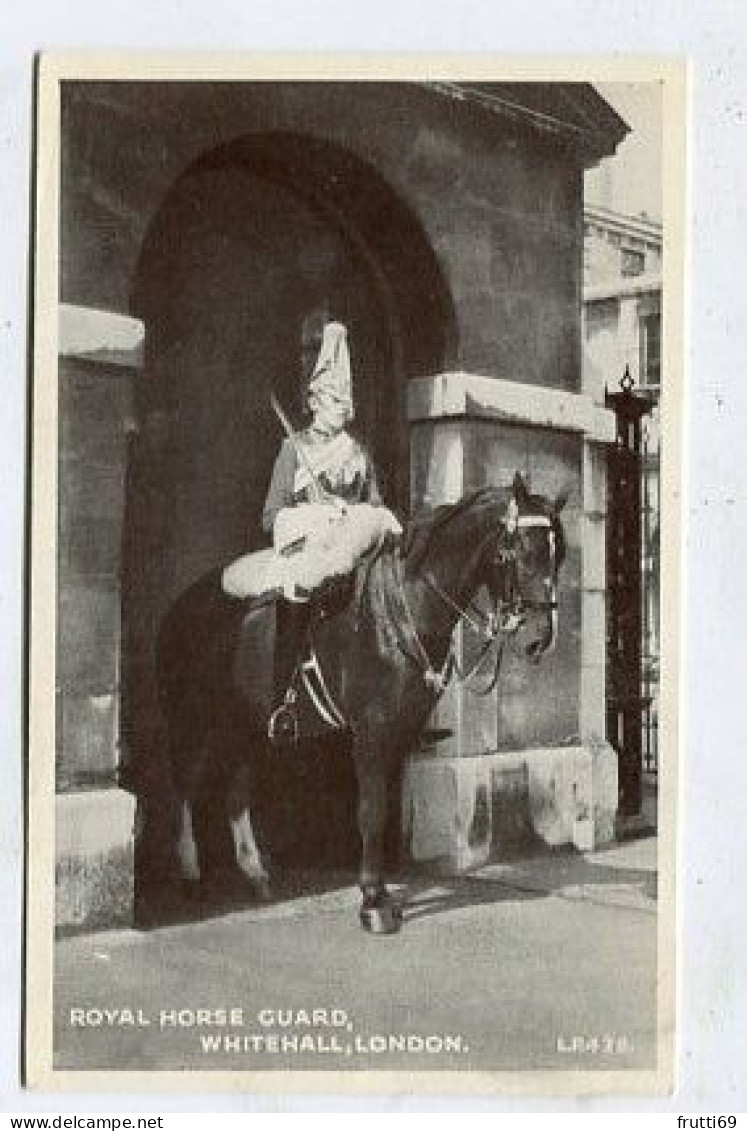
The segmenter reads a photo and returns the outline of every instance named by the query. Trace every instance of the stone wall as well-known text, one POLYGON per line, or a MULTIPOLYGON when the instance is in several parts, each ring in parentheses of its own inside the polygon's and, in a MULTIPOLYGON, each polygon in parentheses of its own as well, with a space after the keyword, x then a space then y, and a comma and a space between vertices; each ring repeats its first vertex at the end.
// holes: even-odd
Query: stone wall
POLYGON ((133 383, 141 359, 142 327, 133 320, 68 305, 61 310, 58 377, 59 460, 58 465, 58 557, 56 693, 57 697, 55 841, 56 894, 55 923, 61 930, 89 928, 131 921, 134 896, 133 840, 134 800, 120 786, 121 609, 120 572, 126 472, 127 436, 133 420, 133 383))
POLYGON ((59 490, 57 695, 58 699, 57 754, 58 790, 71 789, 90 784, 116 783, 119 712, 121 614, 120 587, 120 560, 125 489, 126 426, 132 419, 133 370, 69 356, 61 358, 59 373, 59 490))

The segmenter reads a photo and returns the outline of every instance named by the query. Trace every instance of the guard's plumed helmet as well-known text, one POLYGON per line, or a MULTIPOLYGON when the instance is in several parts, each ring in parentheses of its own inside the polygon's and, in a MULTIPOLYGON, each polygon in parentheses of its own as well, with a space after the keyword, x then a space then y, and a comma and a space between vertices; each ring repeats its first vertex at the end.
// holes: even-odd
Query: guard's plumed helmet
POLYGON ((319 355, 308 384, 308 393, 320 397, 329 396, 346 407, 348 421, 353 418, 354 410, 352 395, 351 370, 346 327, 338 322, 330 322, 325 325, 319 355))

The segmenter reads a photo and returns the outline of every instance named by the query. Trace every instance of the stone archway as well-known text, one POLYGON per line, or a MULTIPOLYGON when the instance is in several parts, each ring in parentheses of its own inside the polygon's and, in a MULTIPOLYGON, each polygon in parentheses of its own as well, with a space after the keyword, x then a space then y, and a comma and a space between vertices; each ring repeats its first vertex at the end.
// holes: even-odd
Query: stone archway
MULTIPOLYGON (((274 390, 297 423, 301 421, 302 385, 314 355, 314 333, 323 318, 336 318, 348 325, 353 369, 357 427, 375 455, 385 499, 403 511, 409 495, 404 379, 442 369, 450 347, 451 307, 436 261, 415 219, 373 171, 340 149, 293 135, 254 135, 208 154, 184 173, 162 204, 143 245, 130 305, 146 325, 146 358, 136 395, 137 430, 131 441, 123 554, 124 669, 123 730, 132 782, 141 797, 160 798, 169 790, 153 675, 153 645, 158 623, 174 597, 204 572, 261 543, 259 520, 280 431, 269 406, 269 392, 274 390)), ((341 806, 352 809, 352 777, 336 783, 341 806)))

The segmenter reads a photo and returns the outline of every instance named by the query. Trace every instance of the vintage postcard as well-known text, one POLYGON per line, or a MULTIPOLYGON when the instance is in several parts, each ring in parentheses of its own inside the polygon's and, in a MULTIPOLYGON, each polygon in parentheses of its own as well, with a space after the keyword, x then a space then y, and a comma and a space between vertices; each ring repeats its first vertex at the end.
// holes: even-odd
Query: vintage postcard
POLYGON ((45 55, 38 60, 33 324, 26 1066, 29 1087, 99 1090, 649 1093, 674 1086, 681 428, 685 386, 686 66, 665 60, 45 55))

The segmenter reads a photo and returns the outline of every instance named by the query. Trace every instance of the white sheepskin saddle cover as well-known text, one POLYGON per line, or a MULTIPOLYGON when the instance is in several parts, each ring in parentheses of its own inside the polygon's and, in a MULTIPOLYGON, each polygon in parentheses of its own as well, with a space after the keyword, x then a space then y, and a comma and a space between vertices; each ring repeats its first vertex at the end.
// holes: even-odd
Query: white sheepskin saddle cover
POLYGON ((366 504, 350 504, 339 507, 327 504, 301 504, 280 511, 275 523, 273 548, 244 555, 227 567, 222 576, 222 588, 227 594, 242 599, 260 596, 279 588, 290 600, 295 596, 297 587, 310 592, 317 589, 326 581, 349 574, 366 553, 381 543, 387 534, 400 535, 401 527, 395 516, 385 507, 366 504))

